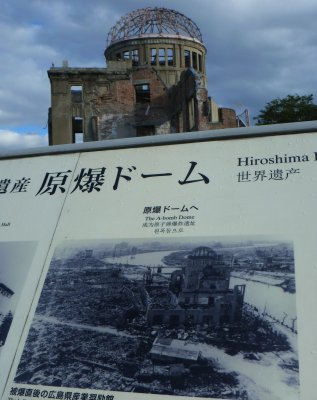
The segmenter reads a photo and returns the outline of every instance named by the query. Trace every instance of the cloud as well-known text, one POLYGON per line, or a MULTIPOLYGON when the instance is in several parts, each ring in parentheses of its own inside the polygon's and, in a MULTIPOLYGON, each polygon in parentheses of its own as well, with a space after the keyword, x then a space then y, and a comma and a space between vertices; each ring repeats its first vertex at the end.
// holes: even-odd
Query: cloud
POLYGON ((48 146, 48 140, 47 135, 40 135, 36 133, 31 133, 23 134, 8 130, 0 130, 0 153, 9 150, 14 150, 24 148, 31 148, 44 146, 48 146))

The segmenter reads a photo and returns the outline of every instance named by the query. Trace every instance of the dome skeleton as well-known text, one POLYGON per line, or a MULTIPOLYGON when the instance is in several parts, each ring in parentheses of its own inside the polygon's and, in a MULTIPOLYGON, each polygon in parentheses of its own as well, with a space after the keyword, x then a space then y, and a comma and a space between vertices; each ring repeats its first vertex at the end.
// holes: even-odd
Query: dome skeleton
POLYGON ((202 35, 197 25, 190 19, 184 15, 174 10, 163 8, 150 8, 138 9, 122 17, 111 29, 108 34, 107 41, 108 46, 117 41, 124 40, 134 36, 147 35, 147 34, 151 35, 155 34, 160 35, 177 35, 186 36, 199 41, 202 42, 202 35))

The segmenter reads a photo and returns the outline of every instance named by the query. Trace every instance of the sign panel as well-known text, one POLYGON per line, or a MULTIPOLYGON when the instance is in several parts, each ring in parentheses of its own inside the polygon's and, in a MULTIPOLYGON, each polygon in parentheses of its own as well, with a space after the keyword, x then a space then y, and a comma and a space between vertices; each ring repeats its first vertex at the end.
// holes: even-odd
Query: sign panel
POLYGON ((59 191, 57 196, 53 195, 54 186, 60 179, 55 172, 57 167, 63 170, 70 170, 74 168, 79 155, 63 155, 54 157, 43 157, 31 159, 7 160, 0 160, 0 209, 0 304, 0 394, 1 396, 22 331, 47 254, 50 244, 66 195, 68 184, 64 185, 64 191, 59 191), (51 183, 51 191, 46 192, 47 196, 40 196, 38 192, 45 179, 51 183), (47 176, 49 170, 51 175, 47 176))
MULTIPOLYGON (((29 398, 70 400, 145 399, 166 395, 173 399, 200 397, 211 399, 294 400, 313 398, 316 389, 312 372, 316 363, 316 318, 311 306, 315 303, 316 261, 317 257, 315 207, 317 196, 317 133, 298 135, 110 150, 70 155, 72 166, 59 163, 53 167, 45 165, 46 174, 37 178, 38 189, 29 203, 36 211, 35 202, 62 204, 60 215, 54 214, 56 228, 51 242, 46 238, 43 253, 49 248, 46 259, 36 260, 37 273, 43 270, 16 355, 3 399, 20 400, 29 398)), ((14 241, 19 231, 10 227, 14 241)), ((41 156, 28 162, 41 162, 41 156)), ((25 258, 34 251, 32 246, 25 258)))

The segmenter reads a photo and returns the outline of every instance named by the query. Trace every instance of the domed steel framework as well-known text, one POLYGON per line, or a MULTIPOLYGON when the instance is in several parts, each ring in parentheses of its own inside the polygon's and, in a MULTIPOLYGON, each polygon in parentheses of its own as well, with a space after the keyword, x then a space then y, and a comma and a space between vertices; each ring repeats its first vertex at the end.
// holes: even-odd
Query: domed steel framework
POLYGON ((190 254, 188 257, 190 259, 217 259, 218 257, 217 253, 211 249, 212 248, 202 246, 202 247, 195 248, 190 254))
POLYGON ((138 9, 122 17, 111 29, 108 34, 107 45, 108 46, 115 42, 137 36, 152 35, 177 35, 189 37, 197 40, 202 43, 202 35, 197 25, 189 18, 177 11, 169 9, 154 7, 156 8, 148 7, 149 8, 138 9))

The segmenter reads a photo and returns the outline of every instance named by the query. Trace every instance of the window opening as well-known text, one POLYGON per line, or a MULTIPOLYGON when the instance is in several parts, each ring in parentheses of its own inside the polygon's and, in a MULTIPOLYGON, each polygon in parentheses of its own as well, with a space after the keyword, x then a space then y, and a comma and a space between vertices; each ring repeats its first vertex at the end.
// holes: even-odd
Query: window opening
POLYGON ((140 127, 136 127, 136 136, 148 136, 155 135, 155 127, 153 126, 138 126, 140 127))
POLYGON ((210 306, 214 306, 215 305, 215 301, 213 297, 209 297, 208 304, 210 306))
POLYGON ((138 49, 133 49, 131 52, 132 59, 132 63, 134 66, 139 65, 139 54, 138 49))
POLYGON ((165 65, 165 50, 164 48, 160 48, 159 51, 159 65, 165 65))
POLYGON ((195 52, 192 53, 193 62, 192 64, 194 69, 197 70, 197 65, 198 67, 197 62, 197 53, 195 52))
POLYGON ((191 66, 190 59, 190 52, 189 50, 185 50, 184 53, 185 63, 185 67, 189 67, 191 66))
POLYGON ((84 142, 83 137, 83 133, 75 133, 75 138, 74 143, 82 143, 84 142))
POLYGON ((129 51, 124 51, 123 54, 123 59, 126 60, 130 59, 130 55, 129 51))
POLYGON ((81 103, 82 101, 82 95, 83 89, 82 85, 74 85, 72 86, 71 87, 71 101, 74 103, 81 103))
POLYGON ((202 55, 200 54, 198 54, 198 68, 201 73, 202 71, 202 55))
POLYGON ((149 103, 150 101, 150 85, 148 84, 138 84, 140 85, 135 85, 136 103, 149 103))
POLYGON ((72 122, 73 139, 73 143, 82 143, 84 142, 83 123, 83 118, 79 117, 73 117, 72 122))
POLYGON ((174 53, 172 48, 168 48, 167 51, 167 58, 168 66, 173 66, 174 64, 174 53))
POLYGON ((157 50, 156 48, 152 48, 151 51, 151 65, 156 65, 157 63, 157 50))

